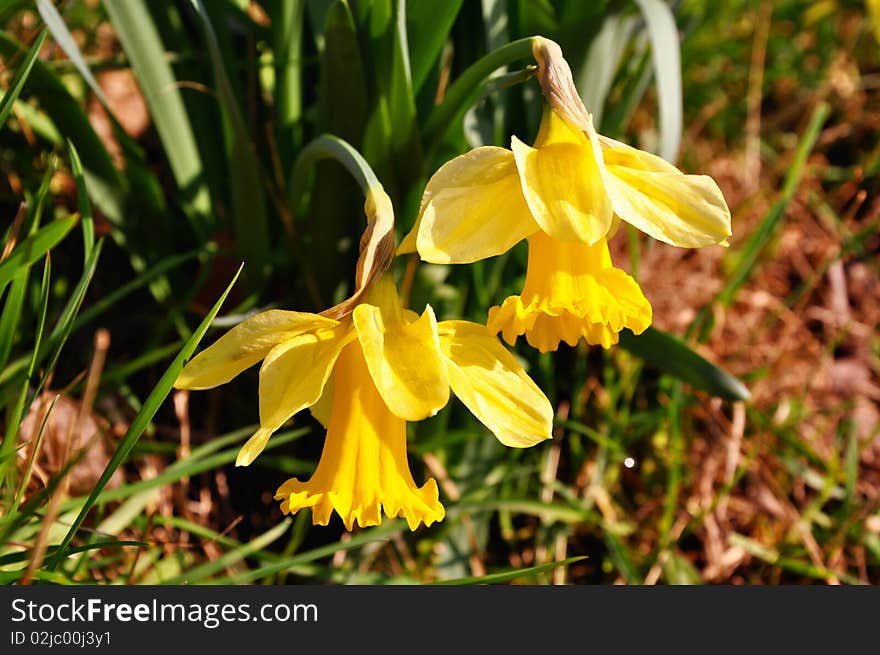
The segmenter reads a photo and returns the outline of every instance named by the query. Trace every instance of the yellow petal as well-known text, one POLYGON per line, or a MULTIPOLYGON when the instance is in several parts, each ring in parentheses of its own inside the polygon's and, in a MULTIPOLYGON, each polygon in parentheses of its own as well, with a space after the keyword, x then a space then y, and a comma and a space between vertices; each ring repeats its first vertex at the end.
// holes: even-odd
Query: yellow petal
POLYGON ((612 209, 593 146, 583 133, 572 129, 551 110, 545 113, 535 148, 530 147, 513 136, 512 146, 523 192, 533 217, 544 232, 560 240, 576 240, 592 244, 606 235, 612 221, 612 209))
POLYGON ((393 414, 406 420, 415 421, 433 415, 448 402, 449 386, 445 365, 440 357, 436 319, 430 305, 418 320, 410 321, 402 311, 391 276, 386 275, 375 282, 369 293, 369 301, 376 304, 362 303, 355 308, 352 316, 362 350, 376 387, 393 414))
POLYGON ((699 247, 726 242, 731 233, 731 217, 729 209, 717 184, 711 177, 703 175, 686 175, 660 158, 615 141, 613 146, 602 151, 607 172, 606 182, 615 212, 624 220, 658 240, 681 247, 699 247))
POLYGON ((455 394, 482 423, 505 445, 515 447, 528 447, 551 437, 553 410, 547 398, 513 357, 483 325, 465 321, 444 321, 439 324, 440 345, 448 367, 450 384, 455 394))
POLYGON ((430 179, 424 192, 418 221, 415 227, 403 241, 397 252, 407 252, 416 247, 420 257, 426 261, 436 263, 469 263, 504 253, 519 241, 536 231, 538 227, 532 218, 522 194, 513 154, 504 148, 487 146, 477 148, 444 164, 430 179))
POLYGON ((206 389, 223 384, 265 357, 269 351, 283 341, 301 333, 323 327, 332 327, 338 323, 334 320, 308 313, 277 310, 269 310, 246 319, 234 327, 209 347, 201 352, 186 365, 174 384, 177 389, 206 389))
POLYGON ((236 466, 246 466, 253 462, 260 453, 264 450, 267 443, 272 434, 277 428, 260 427, 238 452, 236 460, 236 466))
POLYGON ((321 396, 309 409, 312 416, 316 420, 326 429, 329 424, 331 410, 335 386, 335 374, 331 373, 325 383, 321 396))
POLYGON ((237 465, 248 465, 264 448, 269 436, 295 414, 317 402, 321 396, 326 382, 342 349, 355 338, 350 322, 345 322, 336 326, 299 335, 276 346, 266 357, 261 367, 259 395, 261 428, 240 452, 237 461, 237 465))
POLYGON ((391 413, 382 397, 378 394, 358 344, 352 344, 340 354, 336 368, 337 388, 333 398, 324 447, 316 470, 308 481, 290 479, 277 490, 275 498, 281 501, 281 510, 286 514, 310 507, 314 524, 327 525, 334 511, 339 514, 348 530, 352 530, 356 523, 362 527, 381 524, 383 511, 388 517, 403 516, 413 531, 423 522, 426 526, 443 519, 445 512, 439 501, 438 486, 432 478, 420 487, 415 483, 407 462, 405 421, 391 413))

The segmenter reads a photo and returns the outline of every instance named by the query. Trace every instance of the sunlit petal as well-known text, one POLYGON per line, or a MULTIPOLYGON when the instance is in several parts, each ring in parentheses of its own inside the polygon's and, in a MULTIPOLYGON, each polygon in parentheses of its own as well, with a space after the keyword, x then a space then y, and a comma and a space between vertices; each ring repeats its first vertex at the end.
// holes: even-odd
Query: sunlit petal
POLYGON ((260 430, 243 446, 235 463, 241 466, 249 465, 264 448, 270 435, 296 413, 314 404, 321 397, 325 383, 342 348, 356 337, 350 323, 346 322, 333 327, 318 330, 293 337, 275 347, 266 357, 260 371, 260 430))
POLYGON ((336 325, 336 321, 315 314, 278 310, 270 310, 255 315, 241 322, 190 361, 184 368, 175 383, 175 387, 182 389, 205 389, 224 384, 265 357, 279 343, 304 332, 336 325))
POLYGON ((526 373, 517 361, 483 325, 465 321, 444 321, 439 324, 440 345, 448 367, 450 384, 455 394, 482 423, 505 445, 515 447, 527 447, 551 437, 553 410, 547 398, 526 373))
POLYGON ((623 219, 656 239, 681 247, 698 247, 723 243, 731 234, 731 217, 729 209, 717 184, 711 177, 703 175, 686 175, 660 158, 617 142, 614 147, 604 149, 603 156, 607 172, 606 181, 615 212, 623 219))
POLYGON ((592 244, 605 236, 612 222, 612 209, 593 146, 583 133, 572 129, 551 110, 544 115, 542 129, 534 149, 513 136, 512 145, 523 193, 534 219, 545 233, 561 240, 575 240, 592 244))
POLYGON ((380 394, 394 414, 406 420, 420 420, 434 414, 448 402, 449 384, 445 365, 440 357, 436 319, 429 305, 419 319, 411 322, 401 309, 393 281, 386 275, 375 283, 370 292, 369 300, 376 304, 362 303, 354 310, 353 320, 368 367, 380 394))
POLYGON ((430 179, 423 195, 419 218, 415 227, 401 244, 397 252, 407 252, 416 249, 423 260, 435 263, 469 263, 505 252, 518 242, 538 229, 522 194, 513 154, 507 149, 487 146, 475 149, 444 164, 430 179))

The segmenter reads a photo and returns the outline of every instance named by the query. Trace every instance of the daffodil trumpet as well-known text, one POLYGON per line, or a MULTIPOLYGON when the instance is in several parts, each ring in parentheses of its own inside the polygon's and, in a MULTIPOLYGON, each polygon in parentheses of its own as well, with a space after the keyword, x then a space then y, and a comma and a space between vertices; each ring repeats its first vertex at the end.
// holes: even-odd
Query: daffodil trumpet
POLYGON ((536 36, 531 44, 546 105, 538 134, 531 147, 513 136, 510 149, 492 146, 479 147, 446 163, 428 180, 416 224, 398 248, 399 253, 416 251, 423 260, 435 263, 469 263, 504 253, 525 238, 529 245, 527 277, 522 293, 489 310, 488 327, 512 345, 520 334, 542 352, 553 351, 563 341, 574 346, 580 339, 606 347, 616 343, 623 328, 639 334, 651 324, 653 310, 635 280, 612 263, 607 243, 622 219, 660 241, 685 248, 725 243, 731 234, 729 209, 717 184, 707 175, 687 175, 661 158, 598 134, 573 84, 571 72, 556 43, 536 36))
MULTIPOLYGON (((515 447, 528 447, 550 437, 553 412, 549 402, 512 355, 484 325, 458 320, 438 322, 430 305, 420 315, 403 307, 389 268, 393 254, 393 209, 389 198, 372 174, 362 177, 366 198, 367 228, 362 239, 354 293, 347 300, 321 314, 276 310, 259 313, 241 322, 189 362, 174 385, 182 389, 205 389, 221 385, 261 360, 259 383, 260 427, 240 450, 235 464, 247 466, 264 450, 272 434, 297 413, 307 408, 328 429, 318 467, 309 480, 289 479, 274 494, 285 514, 311 507, 313 524, 327 525, 334 510, 348 529, 380 524, 383 515, 405 518, 411 530, 442 520, 445 514, 435 479, 418 486, 409 468, 406 446, 406 422, 429 418, 447 404, 451 390, 502 443, 515 447)), ((351 151, 342 162, 367 168, 367 164, 351 151)))

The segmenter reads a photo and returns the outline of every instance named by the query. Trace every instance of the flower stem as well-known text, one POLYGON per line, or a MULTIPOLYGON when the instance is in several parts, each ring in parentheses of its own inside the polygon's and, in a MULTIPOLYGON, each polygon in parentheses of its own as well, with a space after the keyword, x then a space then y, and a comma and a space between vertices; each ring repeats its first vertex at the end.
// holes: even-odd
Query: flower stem
POLYGON ((304 194, 308 168, 320 160, 329 159, 335 160, 345 167, 348 172, 353 176, 366 196, 370 195, 373 190, 382 188, 381 184, 370 166, 359 152, 344 140, 329 134, 324 134, 311 141, 300 153, 294 165, 290 180, 290 193, 291 207, 295 212, 299 208, 304 194))
POLYGON ((439 144, 451 125, 472 103, 482 83, 496 70, 517 60, 532 57, 532 46, 534 39, 539 37, 532 36, 511 42, 489 53, 467 68, 449 88, 443 100, 434 110, 428 119, 424 129, 426 151, 431 154, 439 144))

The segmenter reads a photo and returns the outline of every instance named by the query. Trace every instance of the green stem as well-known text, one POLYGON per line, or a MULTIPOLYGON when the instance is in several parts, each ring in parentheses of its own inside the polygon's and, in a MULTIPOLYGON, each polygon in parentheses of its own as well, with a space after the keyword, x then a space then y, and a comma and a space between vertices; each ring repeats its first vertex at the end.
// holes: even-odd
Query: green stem
POLYGON ((382 186, 372 169, 360 153, 344 140, 329 134, 324 134, 311 141, 301 152, 294 165, 290 180, 291 207, 295 210, 299 208, 305 191, 304 187, 307 169, 319 161, 326 159, 332 159, 343 165, 350 174, 354 177, 364 194, 368 195, 372 189, 381 189, 382 186))
POLYGON ((427 153, 432 153, 442 140, 454 120, 466 111, 483 82, 496 70, 518 60, 532 57, 532 44, 537 37, 532 36, 511 42, 489 53, 467 68, 449 88, 441 104, 436 107, 428 119, 424 130, 427 153))

